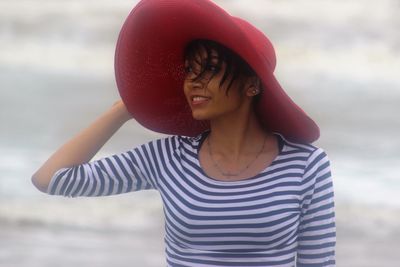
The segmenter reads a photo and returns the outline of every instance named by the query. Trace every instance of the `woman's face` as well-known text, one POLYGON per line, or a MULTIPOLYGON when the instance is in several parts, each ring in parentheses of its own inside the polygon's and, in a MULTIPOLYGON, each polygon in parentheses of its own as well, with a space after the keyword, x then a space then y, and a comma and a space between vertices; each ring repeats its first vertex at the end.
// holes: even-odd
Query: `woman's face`
POLYGON ((184 83, 184 92, 187 100, 192 111, 193 118, 199 120, 210 120, 220 118, 225 115, 233 115, 241 108, 243 104, 248 98, 245 92, 241 87, 246 85, 241 77, 232 83, 231 87, 228 92, 227 90, 228 85, 232 77, 228 77, 221 87, 220 82, 225 72, 226 65, 224 61, 219 69, 217 65, 218 54, 213 49, 211 52, 211 63, 207 66, 203 66, 205 70, 203 77, 195 79, 202 70, 202 64, 205 64, 207 55, 206 50, 203 48, 196 52, 195 61, 190 64, 188 60, 185 60, 186 77, 184 83))

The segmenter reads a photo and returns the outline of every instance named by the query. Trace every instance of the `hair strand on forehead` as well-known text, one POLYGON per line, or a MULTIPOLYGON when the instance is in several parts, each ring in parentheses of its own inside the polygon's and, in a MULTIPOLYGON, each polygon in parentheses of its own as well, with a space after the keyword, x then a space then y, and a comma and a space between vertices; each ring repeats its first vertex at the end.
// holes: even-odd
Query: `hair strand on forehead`
MULTIPOLYGON (((251 67, 238 55, 234 52, 228 48, 214 41, 202 39, 196 39, 189 43, 186 47, 184 53, 185 60, 188 60, 189 65, 193 66, 196 61, 196 55, 198 55, 201 50, 205 50, 206 56, 201 59, 201 69, 199 73, 195 76, 194 80, 196 81, 203 78, 207 69, 207 66, 211 65, 216 65, 217 68, 220 69, 223 63, 226 63, 226 68, 222 78, 220 82, 220 89, 224 84, 224 83, 229 81, 226 91, 226 95, 233 84, 236 80, 243 78, 257 76, 251 67), (213 57, 213 50, 217 55, 217 60, 216 64, 212 63, 213 57)), ((210 79, 212 79, 216 73, 213 73, 210 79)))

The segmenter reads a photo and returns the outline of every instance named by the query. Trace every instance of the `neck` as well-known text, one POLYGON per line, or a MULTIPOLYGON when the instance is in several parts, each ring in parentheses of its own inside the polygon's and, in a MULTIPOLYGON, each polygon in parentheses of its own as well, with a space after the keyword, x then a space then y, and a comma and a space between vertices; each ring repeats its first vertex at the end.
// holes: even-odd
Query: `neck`
POLYGON ((233 160, 238 160, 242 154, 253 153, 259 151, 261 143, 265 140, 266 136, 265 130, 263 129, 256 116, 253 110, 249 112, 240 112, 215 119, 210 121, 211 130, 209 138, 212 144, 212 148, 215 153, 233 160))

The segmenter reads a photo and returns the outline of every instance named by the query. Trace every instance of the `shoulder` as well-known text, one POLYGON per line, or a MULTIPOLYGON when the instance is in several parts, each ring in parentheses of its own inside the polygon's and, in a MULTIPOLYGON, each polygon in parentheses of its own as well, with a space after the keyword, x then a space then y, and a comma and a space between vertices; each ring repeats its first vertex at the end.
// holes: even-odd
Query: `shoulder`
POLYGON ((306 172, 311 169, 315 169, 319 166, 329 166, 329 159, 327 154, 324 149, 314 144, 308 143, 304 143, 294 142, 289 140, 282 135, 278 134, 281 139, 282 144, 283 142, 283 147, 281 152, 282 156, 288 160, 290 159, 295 160, 298 162, 302 162, 301 164, 306 172))
POLYGON ((153 144, 151 145, 160 144, 169 144, 175 146, 189 145, 190 146, 195 145, 199 143, 201 139, 201 134, 199 135, 194 137, 177 135, 173 135, 164 137, 150 141, 148 144, 153 144))
POLYGON ((284 147, 282 153, 286 161, 295 162, 301 169, 302 175, 301 180, 301 184, 305 191, 303 192, 312 192, 315 188, 319 187, 323 187, 323 188, 332 186, 331 176, 330 161, 327 154, 324 149, 316 145, 308 143, 298 143, 290 141, 283 137, 284 147))
POLYGON ((278 135, 284 144, 287 151, 303 152, 307 153, 311 153, 318 149, 318 147, 313 144, 309 143, 305 143, 295 142, 291 141, 281 134, 277 133, 274 134, 278 135))
POLYGON ((136 148, 142 151, 145 150, 150 150, 160 152, 170 152, 179 151, 183 149, 186 150, 195 150, 199 145, 202 138, 202 133, 197 136, 193 137, 177 135, 166 136, 161 138, 155 139, 151 141, 147 142, 136 148))
POLYGON ((196 148, 199 146, 206 135, 206 133, 204 132, 202 133, 201 133, 196 136, 189 136, 175 135, 167 137, 161 140, 161 142, 168 142, 175 145, 177 147, 185 147, 190 148, 188 147, 196 148))
POLYGON ((303 155, 309 160, 314 157, 321 155, 326 156, 326 153, 323 148, 317 146, 317 145, 309 143, 304 143, 294 142, 289 140, 282 135, 281 134, 277 134, 281 139, 283 143, 283 152, 288 154, 293 153, 299 153, 303 155))

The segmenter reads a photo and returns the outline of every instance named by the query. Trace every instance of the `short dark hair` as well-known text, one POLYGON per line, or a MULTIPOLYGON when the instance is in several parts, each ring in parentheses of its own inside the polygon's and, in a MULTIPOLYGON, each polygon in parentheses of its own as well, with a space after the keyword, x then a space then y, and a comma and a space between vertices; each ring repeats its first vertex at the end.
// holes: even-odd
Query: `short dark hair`
MULTIPOLYGON (((248 77, 257 76, 253 69, 249 65, 249 64, 238 55, 230 49, 226 47, 221 44, 214 41, 202 39, 197 39, 190 42, 186 47, 184 53, 184 57, 186 61, 187 59, 191 67, 196 61, 195 55, 202 47, 205 49, 207 56, 206 61, 201 62, 201 70, 199 74, 197 74, 193 80, 197 80, 203 78, 208 66, 211 64, 212 56, 211 58, 212 50, 215 50, 218 55, 218 61, 216 65, 219 70, 223 62, 227 63, 226 64, 226 68, 223 77, 220 82, 220 88, 227 80, 231 76, 226 92, 227 95, 231 86, 236 79, 243 76, 248 77)), ((211 77, 212 77, 219 72, 215 72, 211 77)))

